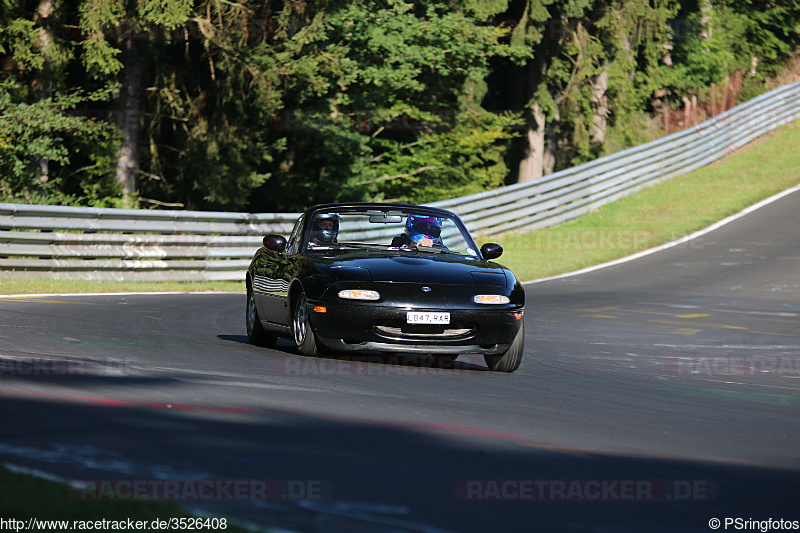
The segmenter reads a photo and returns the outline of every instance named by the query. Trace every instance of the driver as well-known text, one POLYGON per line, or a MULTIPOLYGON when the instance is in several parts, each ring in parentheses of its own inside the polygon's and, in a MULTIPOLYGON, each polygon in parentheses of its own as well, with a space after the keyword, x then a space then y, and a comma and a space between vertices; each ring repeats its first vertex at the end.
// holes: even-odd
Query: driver
POLYGON ((310 244, 318 246, 325 246, 336 243, 339 230, 340 217, 334 213, 323 213, 315 216, 310 233, 310 244))
POLYGON ((442 246, 441 238, 442 222, 441 218, 431 216, 413 215, 409 215, 406 224, 405 233, 392 239, 391 247, 400 247, 406 245, 432 246, 435 244, 442 246))

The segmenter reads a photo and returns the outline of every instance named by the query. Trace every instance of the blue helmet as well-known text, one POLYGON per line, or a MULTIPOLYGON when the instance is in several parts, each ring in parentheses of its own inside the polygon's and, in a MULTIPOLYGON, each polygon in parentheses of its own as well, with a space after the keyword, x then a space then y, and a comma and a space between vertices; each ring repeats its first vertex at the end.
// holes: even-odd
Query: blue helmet
POLYGON ((406 224, 406 232, 409 237, 414 243, 418 243, 423 238, 427 238, 436 241, 440 239, 442 226, 442 219, 433 216, 409 215, 406 224))

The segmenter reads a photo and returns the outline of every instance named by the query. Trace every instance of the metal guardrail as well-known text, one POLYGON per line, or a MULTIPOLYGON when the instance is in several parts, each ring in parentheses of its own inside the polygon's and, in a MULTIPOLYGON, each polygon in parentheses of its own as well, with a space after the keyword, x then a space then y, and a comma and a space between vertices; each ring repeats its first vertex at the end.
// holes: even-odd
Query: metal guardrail
MULTIPOLYGON (((241 280, 254 252, 261 244, 261 237, 268 233, 288 234, 299 214, 257 214, 88 208, 0 203, 0 277, 137 281, 178 280, 241 280)), ((697 126, 658 140, 543 177, 535 181, 430 204, 457 212, 473 233, 492 234, 512 230, 530 230, 557 224, 593 210, 648 185, 686 173, 715 161, 766 132, 800 118, 800 81, 766 93, 697 126)))
POLYGON ((255 251, 260 247, 263 235, 270 233, 289 234, 299 214, 253 214, 70 207, 0 203, 0 278, 37 278, 108 280, 127 281, 186 281, 241 280, 255 251))

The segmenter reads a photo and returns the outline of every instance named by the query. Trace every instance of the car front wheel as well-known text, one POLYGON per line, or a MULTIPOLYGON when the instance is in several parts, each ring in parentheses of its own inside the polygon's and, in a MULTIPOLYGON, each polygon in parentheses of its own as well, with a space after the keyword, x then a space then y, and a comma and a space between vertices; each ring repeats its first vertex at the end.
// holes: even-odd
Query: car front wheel
POLYGON ((296 298, 293 307, 292 316, 293 314, 292 326, 295 342, 298 350, 301 354, 309 356, 318 356, 318 350, 315 335, 310 325, 308 309, 308 303, 304 293, 302 291, 296 298))
POLYGON ((486 363, 490 370, 500 372, 511 373, 518 369, 521 363, 524 346, 524 321, 520 327, 512 343, 509 348, 505 353, 494 355, 485 354, 484 357, 486 363))

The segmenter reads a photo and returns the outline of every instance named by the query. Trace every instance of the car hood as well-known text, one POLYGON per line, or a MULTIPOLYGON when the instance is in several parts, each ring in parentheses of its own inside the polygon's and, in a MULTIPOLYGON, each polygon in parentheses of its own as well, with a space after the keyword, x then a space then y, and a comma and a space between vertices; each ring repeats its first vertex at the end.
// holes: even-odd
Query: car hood
POLYGON ((475 260, 466 260, 462 256, 443 255, 419 255, 413 254, 391 255, 387 254, 376 257, 340 257, 327 265, 338 279, 359 279, 358 271, 369 274, 369 279, 375 282, 387 282, 433 284, 472 284, 499 286, 506 286, 506 276, 502 267, 491 262, 475 260))

